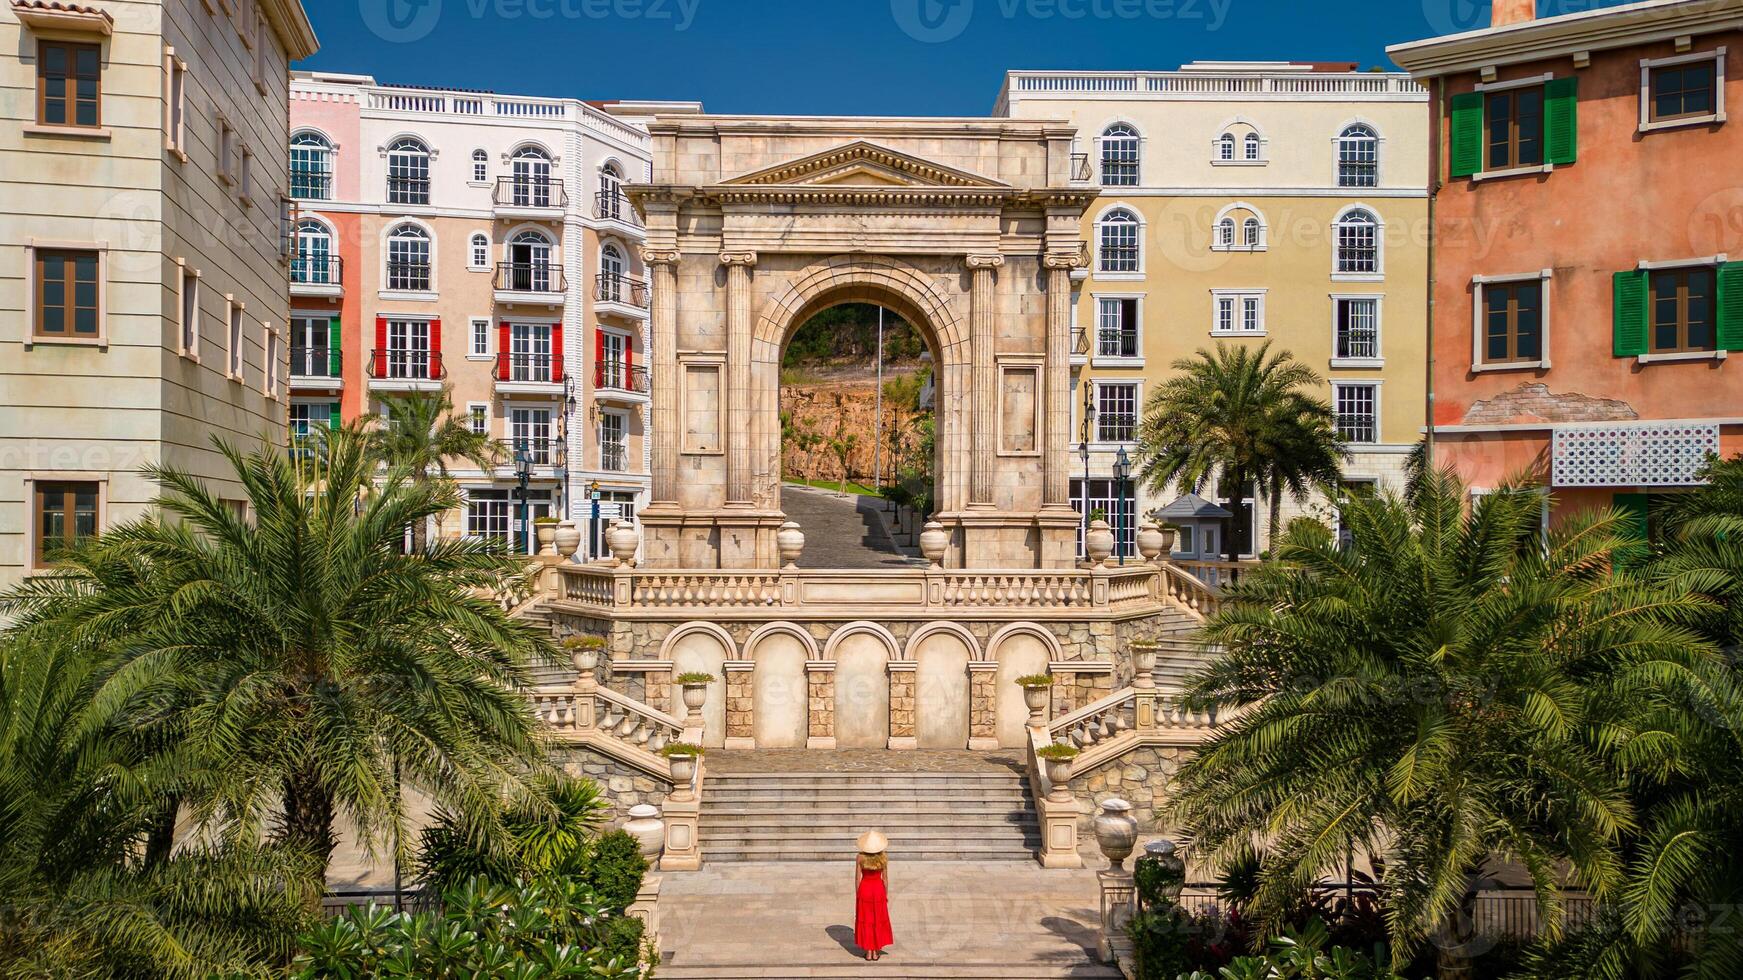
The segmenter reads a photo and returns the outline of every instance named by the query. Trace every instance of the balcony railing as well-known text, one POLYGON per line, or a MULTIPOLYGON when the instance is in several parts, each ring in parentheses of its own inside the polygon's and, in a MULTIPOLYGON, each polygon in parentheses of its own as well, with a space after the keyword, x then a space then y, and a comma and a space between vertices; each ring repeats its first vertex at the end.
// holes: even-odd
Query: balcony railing
POLYGON ((516 353, 502 352, 497 355, 497 380, 508 382, 557 383, 562 381, 562 355, 546 353, 516 353))
POLYGON ((493 201, 499 207, 516 208, 559 209, 567 206, 568 200, 563 180, 557 178, 504 175, 498 178, 494 190, 493 201))
POLYGON ((1140 252, 1138 245, 1113 245, 1105 244, 1100 247, 1098 269, 1102 272, 1137 272, 1140 252))
POLYGON ((596 301, 619 303, 645 309, 649 304, 649 291, 645 281, 624 275, 612 273, 601 273, 596 276, 596 284, 594 297, 596 301))
POLYGON ((628 468, 628 454, 627 445, 622 442, 601 442, 600 447, 600 469, 609 472, 625 472, 628 468))
POLYGON ((1337 435, 1348 443, 1377 443, 1377 417, 1371 414, 1354 414, 1342 413, 1337 416, 1336 425, 1337 435))
POLYGON ((1341 358, 1373 358, 1378 356, 1377 331, 1371 328, 1353 328, 1339 334, 1337 346, 1337 356, 1341 358))
POLYGON ((431 183, 429 177, 399 177, 389 176, 387 180, 388 203, 393 204, 426 205, 430 203, 430 189, 431 183))
POLYGON ((386 286, 389 290, 426 291, 430 289, 431 281, 431 265, 427 262, 395 262, 389 261, 386 268, 387 275, 386 286))
POLYGON ((594 216, 599 219, 621 221, 639 227, 641 223, 636 211, 621 191, 600 191, 595 194, 594 216))
POLYGON ((441 353, 437 351, 389 348, 372 350, 369 365, 369 376, 374 379, 385 380, 441 380, 447 377, 441 353))
POLYGON ((291 282, 298 285, 335 286, 342 284, 342 276, 343 264, 341 256, 329 254, 309 254, 299 253, 293 256, 291 264, 291 282))
POLYGON ((1129 358, 1138 356, 1138 335, 1136 329, 1102 329, 1097 331, 1096 357, 1122 357, 1129 358))
POLYGON ((566 279, 562 265, 553 263, 528 263, 504 262, 498 264, 495 283, 495 290, 509 292, 544 293, 560 293, 566 290, 566 279))
POLYGON ((561 440, 544 437, 516 437, 498 440, 501 451, 502 465, 511 467, 517 464, 522 451, 527 455, 532 465, 542 466, 563 465, 562 455, 563 445, 561 440))
POLYGON ((1101 442, 1128 442, 1133 441, 1137 419, 1134 414, 1099 413, 1096 417, 1097 440, 1101 442))
POLYGON ((340 350, 336 348, 318 347, 300 347, 292 346, 290 371, 291 377, 317 378, 339 378, 341 374, 341 363, 340 350))
POLYGON ((649 393, 651 389, 647 368, 624 363, 620 361, 606 360, 596 364, 594 384, 596 390, 627 392, 643 394, 649 393))
POLYGON ((290 172, 290 197, 299 200, 327 200, 331 198, 333 181, 330 173, 321 171, 299 170, 293 168, 290 172))
POLYGON ((1093 171, 1088 153, 1072 153, 1071 158, 1070 180, 1076 182, 1090 182, 1093 178, 1093 171))

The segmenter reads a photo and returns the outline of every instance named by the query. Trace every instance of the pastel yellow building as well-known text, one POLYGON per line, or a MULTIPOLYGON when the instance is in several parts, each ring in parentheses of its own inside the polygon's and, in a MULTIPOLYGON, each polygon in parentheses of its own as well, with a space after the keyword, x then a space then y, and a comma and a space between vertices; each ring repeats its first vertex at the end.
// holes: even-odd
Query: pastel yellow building
MULTIPOLYGON (((1129 538, 1136 521, 1116 515, 1154 511, 1174 497, 1139 489, 1123 506, 1112 477, 1119 450, 1134 453, 1133 432, 1145 399, 1177 360, 1222 342, 1285 349, 1322 375, 1351 454, 1344 482, 1395 487, 1424 426, 1426 381, 1427 173, 1426 93, 1404 74, 1356 71, 1354 64, 1198 63, 1170 72, 1009 72, 993 115, 1068 121, 1077 128, 1073 177, 1100 186, 1102 196, 1083 218, 1088 267, 1076 273, 1074 505, 1104 510, 1129 538)), ((1251 506, 1250 489, 1239 517, 1224 528, 1246 555, 1266 548, 1268 505, 1251 506)), ((1214 554, 1220 543, 1199 540, 1193 549, 1214 554)), ((1284 499, 1284 521, 1303 509, 1284 499)), ((1308 502, 1307 511, 1329 516, 1320 503, 1308 502)))

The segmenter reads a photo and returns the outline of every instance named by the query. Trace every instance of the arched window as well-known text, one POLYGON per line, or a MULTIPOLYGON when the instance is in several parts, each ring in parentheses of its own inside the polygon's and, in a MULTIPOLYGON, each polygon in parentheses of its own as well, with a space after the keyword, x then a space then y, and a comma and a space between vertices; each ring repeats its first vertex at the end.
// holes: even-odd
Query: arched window
POLYGON ((600 169, 599 188, 596 203, 596 217, 603 219, 622 220, 625 212, 622 190, 622 176, 615 164, 607 164, 600 169))
POLYGON ((490 263, 489 252, 489 239, 484 233, 476 233, 471 236, 469 244, 469 265, 475 269, 487 269, 490 263))
POLYGON ((1362 275, 1377 275, 1381 273, 1379 242, 1380 223, 1376 216, 1366 209, 1356 208, 1347 212, 1338 219, 1335 226, 1335 258, 1334 271, 1339 274, 1362 275))
POLYGON ((1101 162, 1102 184, 1108 186, 1135 186, 1139 183, 1140 171, 1139 163, 1140 139, 1136 130, 1128 124, 1116 123, 1103 131, 1101 139, 1101 162))
POLYGON ((1236 223, 1234 217, 1224 217, 1219 221, 1216 233, 1216 245, 1226 248, 1233 246, 1235 239, 1236 223))
POLYGON ((1261 159, 1262 147, 1262 139, 1257 132, 1247 133, 1244 142, 1244 159, 1250 161, 1257 161, 1261 159))
POLYGON ((614 302, 624 302, 627 287, 623 254, 614 244, 606 244, 600 250, 600 269, 598 287, 598 298, 603 301, 614 302))
POLYGON ((333 254, 331 233, 327 226, 315 219, 304 219, 298 223, 296 231, 296 249, 292 259, 292 281, 296 283, 322 285, 334 284, 340 281, 338 273, 338 257, 333 254))
POLYGON ((1138 217, 1128 209, 1118 208, 1107 213, 1100 222, 1099 240, 1098 272, 1138 272, 1140 267, 1139 231, 1140 225, 1138 217))
POLYGON ((388 203, 393 204, 426 205, 430 203, 430 152, 422 141, 414 137, 401 137, 390 146, 388 154, 388 203))
POLYGON ((1224 161, 1233 161, 1236 157, 1237 140, 1233 133, 1225 133, 1218 139, 1218 159, 1224 161))
POLYGON ((1250 248, 1258 248, 1262 243, 1262 224, 1256 216, 1248 216, 1243 223, 1243 245, 1250 248))
POLYGON ((547 208, 563 205, 554 192, 552 177, 550 156, 538 147, 523 147, 515 152, 510 161, 512 170, 511 197, 507 202, 520 207, 547 208))
POLYGON ((489 179, 489 159, 486 151, 481 148, 473 151, 471 156, 472 168, 472 183, 487 183, 489 179))
POLYGON ((333 150, 329 140, 317 133, 305 131, 292 136, 289 148, 290 197, 301 200, 326 200, 332 198, 333 150))
POLYGON ((500 287, 519 291, 548 292, 558 291, 563 288, 559 281, 560 267, 552 263, 552 245, 550 239, 540 232, 525 230, 510 238, 508 246, 507 280, 500 287))
POLYGON ((431 256, 432 244, 430 236, 422 227, 409 223, 404 223, 391 230, 388 240, 386 280, 388 289, 397 290, 428 291, 431 287, 432 271, 431 256))
POLYGON ((1378 165, 1378 138, 1376 132, 1368 125, 1356 124, 1345 128, 1337 139, 1337 166, 1338 187, 1377 187, 1378 165))

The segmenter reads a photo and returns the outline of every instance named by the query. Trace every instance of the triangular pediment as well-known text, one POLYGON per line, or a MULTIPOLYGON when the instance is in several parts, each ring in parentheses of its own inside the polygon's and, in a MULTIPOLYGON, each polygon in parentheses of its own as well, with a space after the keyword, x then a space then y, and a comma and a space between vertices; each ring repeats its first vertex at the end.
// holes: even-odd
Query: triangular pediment
POLYGON ((1009 185, 861 140, 727 180, 726 186, 801 186, 805 185, 940 188, 1001 188, 1009 185))

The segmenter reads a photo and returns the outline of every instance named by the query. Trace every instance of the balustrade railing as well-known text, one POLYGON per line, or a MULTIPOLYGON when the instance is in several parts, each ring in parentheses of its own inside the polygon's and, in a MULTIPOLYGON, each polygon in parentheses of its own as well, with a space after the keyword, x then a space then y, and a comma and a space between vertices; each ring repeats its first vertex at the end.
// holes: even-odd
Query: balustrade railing
POLYGON ((502 208, 559 209, 567 207, 568 199, 562 179, 528 175, 507 175, 498 177, 493 194, 493 203, 502 208))

